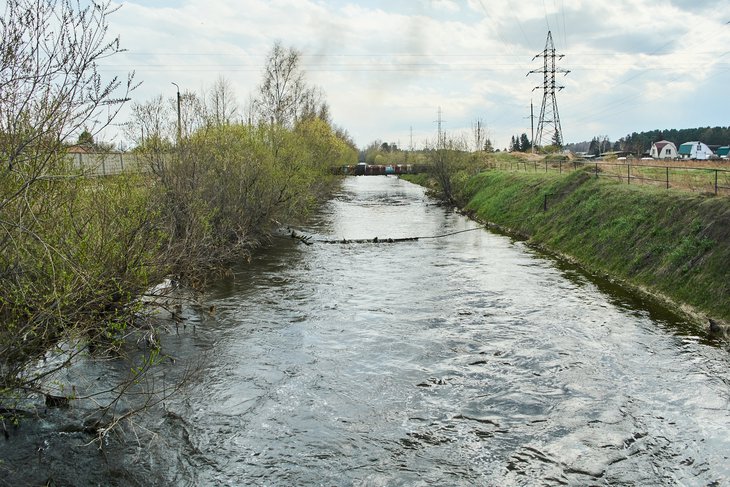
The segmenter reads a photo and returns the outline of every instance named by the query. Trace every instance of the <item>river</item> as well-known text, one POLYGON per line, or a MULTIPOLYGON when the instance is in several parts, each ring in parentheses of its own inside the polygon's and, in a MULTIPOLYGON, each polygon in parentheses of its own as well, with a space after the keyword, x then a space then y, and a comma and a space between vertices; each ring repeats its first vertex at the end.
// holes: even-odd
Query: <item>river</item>
POLYGON ((202 371, 177 398, 165 402, 165 411, 139 418, 107 446, 105 468, 91 460, 100 454, 78 444, 56 459, 66 458, 66 470, 39 459, 33 466, 63 486, 73 465, 82 465, 78 485, 391 485, 729 485, 730 479, 730 356, 726 346, 714 343, 674 316, 509 237, 474 228, 479 225, 429 199, 419 187, 393 177, 347 177, 340 193, 302 228, 315 242, 308 246, 292 239, 274 241, 274 246, 214 285, 206 297, 206 311, 188 312, 188 327, 163 337, 163 349, 178 361, 161 367, 173 375, 178 368, 203 360, 202 371), (331 244, 319 240, 445 236, 399 243, 331 244))

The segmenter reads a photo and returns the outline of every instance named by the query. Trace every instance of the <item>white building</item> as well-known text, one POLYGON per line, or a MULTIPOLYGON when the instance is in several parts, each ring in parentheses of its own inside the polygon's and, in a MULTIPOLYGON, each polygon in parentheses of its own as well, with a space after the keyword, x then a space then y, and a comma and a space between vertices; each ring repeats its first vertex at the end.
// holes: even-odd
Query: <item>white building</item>
POLYGON ((713 154, 712 150, 704 143, 697 141, 687 142, 680 145, 678 152, 679 157, 686 159, 708 160, 713 154))
POLYGON ((674 143, 666 140, 655 142, 652 146, 650 153, 651 157, 655 159, 673 159, 678 157, 678 152, 676 147, 674 143))

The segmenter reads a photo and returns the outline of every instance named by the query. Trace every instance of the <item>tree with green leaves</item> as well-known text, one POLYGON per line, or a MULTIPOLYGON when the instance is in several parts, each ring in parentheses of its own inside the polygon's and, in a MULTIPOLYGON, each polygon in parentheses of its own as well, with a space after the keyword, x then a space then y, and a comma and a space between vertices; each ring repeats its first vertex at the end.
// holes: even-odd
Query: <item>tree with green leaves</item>
POLYGON ((562 140, 559 132, 557 130, 553 135, 551 143, 554 147, 558 149, 562 148, 562 140))
POLYGON ((522 152, 528 152, 531 150, 532 146, 530 142, 526 133, 522 133, 519 140, 519 150, 522 152))
POLYGON ((90 148, 94 148, 94 138, 90 131, 86 128, 78 135, 77 145, 83 147, 90 148))
POLYGON ((598 157, 600 154, 600 145, 599 141, 597 137, 593 137, 590 143, 588 150, 588 154, 591 155, 598 157))

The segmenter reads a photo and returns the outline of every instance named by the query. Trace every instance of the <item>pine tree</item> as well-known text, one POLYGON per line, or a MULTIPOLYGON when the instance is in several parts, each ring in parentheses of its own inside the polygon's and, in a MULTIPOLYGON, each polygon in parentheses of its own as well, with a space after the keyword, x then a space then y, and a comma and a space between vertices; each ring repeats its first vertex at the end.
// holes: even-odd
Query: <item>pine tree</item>
POLYGON ((527 133, 522 133, 520 137, 519 148, 520 151, 525 152, 529 152, 531 149, 531 144, 526 134, 527 133))
POLYGON ((552 145, 556 147, 557 148, 562 148, 562 141, 559 132, 556 131, 553 136, 552 141, 552 145))
POLYGON ((77 145, 86 147, 90 148, 94 146, 94 142, 93 135, 89 131, 89 130, 85 128, 78 137, 77 145))
POLYGON ((598 140, 596 136, 591 140, 590 145, 588 150, 588 154, 598 157, 600 154, 600 145, 598 140))

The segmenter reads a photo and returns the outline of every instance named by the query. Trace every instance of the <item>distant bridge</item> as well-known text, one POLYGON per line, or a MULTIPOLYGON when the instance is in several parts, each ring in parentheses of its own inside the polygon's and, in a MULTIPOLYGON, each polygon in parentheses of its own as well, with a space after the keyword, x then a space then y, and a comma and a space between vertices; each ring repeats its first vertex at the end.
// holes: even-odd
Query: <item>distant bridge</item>
POLYGON ((338 166, 333 168, 334 174, 353 175, 363 175, 416 174, 430 171, 430 166, 422 164, 404 164, 382 165, 370 165, 361 163, 356 165, 338 166))

